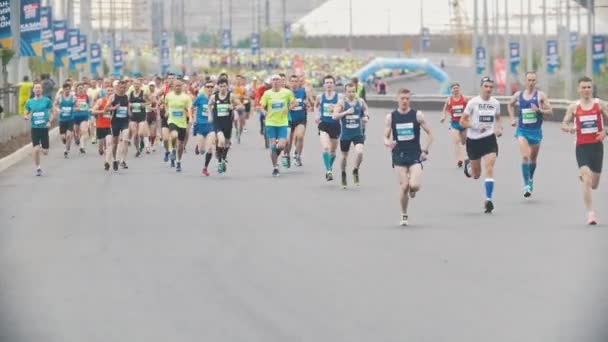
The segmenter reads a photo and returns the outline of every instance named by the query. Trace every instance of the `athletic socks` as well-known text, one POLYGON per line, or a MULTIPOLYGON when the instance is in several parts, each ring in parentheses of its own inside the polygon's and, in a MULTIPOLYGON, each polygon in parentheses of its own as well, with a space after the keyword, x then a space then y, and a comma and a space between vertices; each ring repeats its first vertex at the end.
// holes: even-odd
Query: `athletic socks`
POLYGON ((323 160, 326 171, 330 171, 331 169, 331 156, 329 152, 323 152, 322 157, 323 155, 323 160))
POLYGON ((210 163, 210 162, 212 158, 212 153, 208 152, 205 155, 205 168, 207 168, 210 163))
POLYGON ((537 164, 535 163, 531 163, 529 164, 530 168, 530 179, 531 181, 534 177, 534 175, 536 168, 537 164))
POLYGON ((494 179, 488 179, 490 178, 484 180, 486 181, 484 182, 485 186, 486 199, 489 200, 493 199, 492 198, 494 187, 494 179))
POLYGON ((524 185, 529 185, 531 177, 531 164, 523 162, 521 166, 524 185))

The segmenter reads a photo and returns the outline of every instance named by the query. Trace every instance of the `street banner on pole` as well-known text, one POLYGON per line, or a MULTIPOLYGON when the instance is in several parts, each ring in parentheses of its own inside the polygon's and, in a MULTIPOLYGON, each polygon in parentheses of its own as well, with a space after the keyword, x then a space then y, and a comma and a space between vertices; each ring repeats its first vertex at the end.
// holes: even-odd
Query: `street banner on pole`
POLYGON ((477 74, 480 75, 484 72, 486 63, 486 51, 484 47, 477 47, 476 50, 476 66, 477 74))
POLYGON ((597 35, 593 37, 592 47, 593 46, 592 60, 593 62, 593 74, 600 74, 602 70, 602 66, 604 66, 606 62, 606 50, 605 37, 597 35))
POLYGON ((0 48, 11 49, 13 45, 11 27, 11 9, 10 0, 0 0, 0 48))
POLYGON ((557 40, 548 40, 546 43, 546 57, 547 73, 552 75, 555 71, 555 68, 559 67, 558 44, 557 40))
POLYGON ((53 42, 54 62, 54 66, 58 68, 61 67, 67 66, 68 62, 67 55, 68 49, 67 24, 65 20, 54 20, 52 25, 53 29, 53 42))
POLYGON ((519 66, 521 61, 520 50, 520 46, 518 42, 511 42, 509 46, 510 46, 510 69, 512 74, 517 74, 517 69, 519 66))
POLYGON ((20 50, 22 56, 30 57, 37 56, 42 57, 40 14, 40 0, 21 0, 20 39, 21 39, 20 50))

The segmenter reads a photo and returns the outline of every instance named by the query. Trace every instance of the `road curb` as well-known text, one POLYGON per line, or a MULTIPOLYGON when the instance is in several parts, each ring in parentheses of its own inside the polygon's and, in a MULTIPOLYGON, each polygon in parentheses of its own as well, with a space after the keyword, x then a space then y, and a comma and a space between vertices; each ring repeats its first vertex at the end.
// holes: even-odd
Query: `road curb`
MULTIPOLYGON (((26 158, 31 155, 32 147, 31 143, 27 144, 11 154, 1 159, 0 160, 0 173, 20 162, 26 158)), ((49 131, 49 140, 52 140, 59 136, 59 128, 55 127, 49 131)))

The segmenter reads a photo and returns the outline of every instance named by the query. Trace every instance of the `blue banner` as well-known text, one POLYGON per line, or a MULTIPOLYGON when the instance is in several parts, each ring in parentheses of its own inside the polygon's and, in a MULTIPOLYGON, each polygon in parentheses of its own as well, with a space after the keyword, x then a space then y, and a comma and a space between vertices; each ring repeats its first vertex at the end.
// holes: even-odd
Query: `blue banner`
POLYGON ((593 74, 600 74, 602 71, 602 66, 605 66, 606 60, 606 44, 604 36, 593 36, 592 44, 593 50, 592 56, 593 66, 593 74))
POLYGON ((291 32, 291 24, 289 23, 285 23, 284 28, 284 34, 285 44, 289 44, 289 41, 290 43, 292 37, 291 32))
POLYGON ((20 38, 21 40, 20 49, 21 55, 30 57, 37 56, 42 57, 41 35, 40 14, 40 0, 21 0, 20 38))
POLYGON ((430 29, 425 27, 421 29, 421 48, 424 50, 429 48, 430 44, 430 29))
POLYGON ((161 73, 162 75, 166 75, 170 66, 170 51, 168 45, 168 35, 166 31, 163 31, 161 35, 161 46, 160 50, 161 62, 161 73))
POLYGON ((546 59, 547 73, 549 74, 553 74, 555 68, 559 67, 559 66, 558 44, 557 40, 548 40, 546 43, 546 55, 547 61, 546 59))
POLYGON ((487 56, 486 55, 486 51, 484 47, 477 47, 476 50, 476 66, 477 74, 480 75, 484 72, 486 65, 486 60, 487 56))
POLYGON ((510 65, 510 69, 512 74, 517 74, 517 69, 519 66, 521 61, 520 50, 520 46, 518 42, 512 42, 509 44, 510 48, 510 60, 509 58, 510 65))
POLYGON ((65 20, 54 20, 52 25, 53 29, 53 41, 54 63, 54 67, 64 67, 68 65, 67 55, 68 49, 67 24, 65 20))
POLYGON ((257 33, 252 33, 251 40, 251 45, 252 53, 254 56, 258 52, 260 47, 259 34, 257 33))
POLYGON ((53 61, 53 43, 52 20, 52 7, 41 7, 40 12, 41 39, 42 54, 43 60, 49 61, 53 61))
POLYGON ((13 43, 12 39, 11 26, 11 17, 10 0, 0 0, 0 47, 3 48, 12 49, 13 43))
POLYGON ((81 65, 86 64, 87 56, 87 36, 83 34, 79 34, 79 56, 77 64, 81 65))
POLYGON ((80 32, 79 29, 68 29, 67 33, 68 39, 68 44, 69 66, 69 70, 75 70, 75 67, 78 62, 80 56, 79 55, 80 46, 79 37, 80 32))
POLYGON ((100 44, 94 43, 90 45, 90 67, 91 75, 98 78, 99 74, 98 69, 101 63, 101 48, 100 44))
POLYGON ((222 34, 222 45, 223 49, 229 49, 231 46, 231 33, 229 29, 225 29, 222 34))
POLYGON ((114 74, 118 76, 119 75, 121 75, 123 66, 123 52, 120 50, 114 50, 113 54, 114 74))

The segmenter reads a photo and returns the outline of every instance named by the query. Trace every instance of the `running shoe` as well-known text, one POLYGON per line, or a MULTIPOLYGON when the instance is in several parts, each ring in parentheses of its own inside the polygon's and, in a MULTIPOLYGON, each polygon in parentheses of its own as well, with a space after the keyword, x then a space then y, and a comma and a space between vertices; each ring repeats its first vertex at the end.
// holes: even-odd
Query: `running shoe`
POLYGON ((36 172, 36 176, 40 177, 41 175, 42 177, 42 170, 39 166, 39 168, 37 168, 36 172))
POLYGON ((64 151, 64 158, 66 158, 67 160, 68 156, 68 151, 64 151))
POLYGON ((170 153, 169 152, 165 152, 164 157, 164 162, 168 162, 169 161, 169 157, 170 153))
POLYGON ((274 168, 272 174, 273 177, 279 177, 280 173, 278 169, 279 168, 274 168))
POLYGON ((464 166, 463 170, 466 177, 470 178, 471 177, 470 170, 470 163, 469 159, 466 159, 464 162, 464 166))
POLYGON ((119 165, 118 161, 113 161, 113 169, 114 171, 118 171, 119 167, 119 165))
POLYGON ((598 223, 597 218, 594 212, 590 212, 588 215, 587 225, 597 225, 598 223))
POLYGON ((407 214, 403 214, 401 215, 400 226, 408 226, 409 222, 408 224, 408 216, 407 214))
POLYGON ((207 168, 203 168, 202 171, 202 175, 207 176, 207 177, 210 176, 210 175, 207 168))
POLYGON ((524 196, 525 198, 529 198, 530 197, 532 193, 531 194, 531 189, 530 185, 526 185, 524 188, 524 196))
POLYGON ((494 206, 492 201, 490 200, 486 200, 485 205, 485 213, 492 213, 493 209, 494 211, 494 206))
POLYGON ((360 181, 359 178, 359 170, 357 169, 353 169, 353 179, 356 186, 359 186, 360 181))
POLYGON ((121 168, 124 169, 128 169, 128 166, 125 161, 122 161, 120 164, 121 168))
POLYGON ((331 171, 327 171, 326 174, 326 180, 329 181, 333 181, 333 175, 331 171))
POLYGON ((110 168, 110 164, 107 162, 105 162, 104 165, 104 170, 108 171, 110 168))
POLYGON ((182 170, 181 166, 181 162, 177 162, 176 171, 177 172, 181 172, 182 170))

